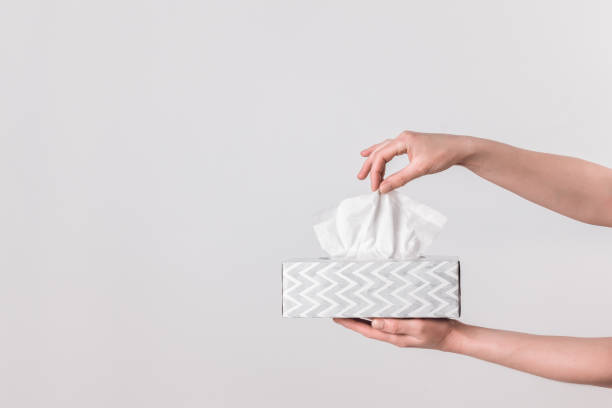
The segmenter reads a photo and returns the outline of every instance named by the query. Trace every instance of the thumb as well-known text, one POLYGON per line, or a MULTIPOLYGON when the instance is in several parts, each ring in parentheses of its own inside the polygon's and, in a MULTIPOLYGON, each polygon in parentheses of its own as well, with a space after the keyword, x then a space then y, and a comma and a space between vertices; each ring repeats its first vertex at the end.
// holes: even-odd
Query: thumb
POLYGON ((407 166, 401 170, 393 174, 388 177, 381 183, 380 188, 380 193, 386 193, 391 191, 404 185, 414 179, 426 174, 422 167, 412 163, 407 166))

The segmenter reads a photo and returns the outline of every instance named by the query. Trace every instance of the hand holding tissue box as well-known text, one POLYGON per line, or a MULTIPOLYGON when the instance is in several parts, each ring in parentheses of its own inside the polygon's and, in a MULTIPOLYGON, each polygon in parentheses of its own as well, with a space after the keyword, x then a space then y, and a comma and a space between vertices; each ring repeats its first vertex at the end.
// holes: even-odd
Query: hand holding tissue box
POLYGON ((329 258, 288 260, 282 263, 282 313, 284 317, 394 317, 398 318, 423 317, 456 318, 460 316, 460 271, 459 260, 455 257, 441 257, 421 256, 422 252, 431 244, 446 222, 446 216, 395 191, 384 194, 376 192, 343 200, 336 208, 322 213, 313 228, 323 250, 328 253, 329 258))

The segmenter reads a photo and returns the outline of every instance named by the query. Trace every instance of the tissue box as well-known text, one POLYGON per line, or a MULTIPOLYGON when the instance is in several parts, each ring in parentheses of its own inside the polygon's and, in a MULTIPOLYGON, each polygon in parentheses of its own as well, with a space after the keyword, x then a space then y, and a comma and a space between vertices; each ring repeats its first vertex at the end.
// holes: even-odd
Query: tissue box
POLYGON ((454 257, 422 257, 411 260, 359 261, 355 260, 305 259, 288 260, 282 263, 282 317, 358 317, 362 318, 379 317, 408 318, 412 317, 435 318, 458 318, 461 312, 460 301, 460 269, 459 260, 454 257))

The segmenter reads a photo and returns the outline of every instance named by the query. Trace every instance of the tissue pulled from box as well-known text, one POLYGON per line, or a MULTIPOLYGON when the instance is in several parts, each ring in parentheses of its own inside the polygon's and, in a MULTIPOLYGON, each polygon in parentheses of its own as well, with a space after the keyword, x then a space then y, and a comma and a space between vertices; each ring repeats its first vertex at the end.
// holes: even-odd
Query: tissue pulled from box
POLYGON ((432 242, 446 222, 446 217, 437 211, 423 204, 419 203, 396 191, 382 194, 376 192, 345 199, 335 208, 320 214, 313 228, 321 247, 333 259, 375 260, 380 259, 410 259, 418 257, 432 242))

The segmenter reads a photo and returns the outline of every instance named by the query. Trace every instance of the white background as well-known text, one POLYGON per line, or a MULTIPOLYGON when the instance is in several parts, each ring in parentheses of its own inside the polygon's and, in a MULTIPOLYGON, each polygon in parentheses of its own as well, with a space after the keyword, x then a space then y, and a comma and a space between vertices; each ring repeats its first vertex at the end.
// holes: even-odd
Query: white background
MULTIPOLYGON (((365 339, 324 319, 281 319, 280 261, 287 257, 322 256, 311 228, 312 214, 349 196, 368 192, 368 183, 356 180, 361 149, 406 129, 472 134, 532 149, 576 156, 611 166, 612 6, 607 1, 409 1, 387 2, 325 1, 4 1, 0 20, 0 406, 49 407, 434 406, 602 406, 612 398, 606 389, 557 383, 464 357, 427 350, 402 349, 365 339)), ((535 333, 583 336, 611 336, 612 230, 581 224, 536 206, 459 168, 412 182, 401 191, 447 214, 449 223, 429 252, 459 256, 462 262, 463 322, 535 333)), ((394 170, 407 162, 397 158, 394 170)))

